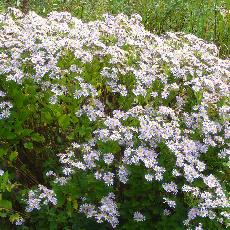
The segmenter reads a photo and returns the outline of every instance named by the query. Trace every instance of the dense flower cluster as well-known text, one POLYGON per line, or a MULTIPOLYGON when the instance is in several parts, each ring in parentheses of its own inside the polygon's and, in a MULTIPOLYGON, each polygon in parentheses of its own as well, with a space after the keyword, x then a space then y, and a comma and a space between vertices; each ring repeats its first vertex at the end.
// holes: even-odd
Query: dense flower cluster
POLYGON ((101 222, 105 221, 109 222, 112 226, 114 228, 118 225, 119 221, 118 220, 119 212, 118 212, 116 203, 114 202, 115 196, 113 193, 111 193, 107 196, 102 198, 101 201, 101 206, 98 207, 98 211, 94 208, 97 208, 93 205, 85 203, 86 204, 81 205, 79 211, 83 213, 88 217, 94 217, 98 223, 103 223, 101 222))
MULTIPOLYGON (((85 23, 67 13, 52 12, 47 18, 42 18, 31 11, 25 18, 18 10, 10 9, 7 15, 0 15, 0 49, 4 51, 0 56, 0 74, 8 81, 14 81, 21 85, 24 79, 31 78, 44 90, 51 93, 50 104, 60 104, 63 96, 79 101, 80 105, 75 112, 77 118, 88 117, 89 121, 101 124, 92 133, 92 138, 82 143, 77 140, 64 152, 58 154, 63 173, 49 171, 46 175, 52 178, 54 183, 62 186, 67 184, 74 174, 82 172, 92 174, 96 180, 101 181, 107 186, 112 188, 118 183, 126 185, 132 176, 130 169, 133 165, 143 167, 143 178, 148 183, 156 182, 160 184, 163 196, 159 198, 166 208, 162 214, 168 216, 176 207, 176 196, 188 195, 197 200, 188 211, 184 224, 190 229, 190 223, 198 217, 208 218, 223 223, 229 216, 229 201, 220 179, 211 172, 203 158, 211 151, 215 151, 217 157, 224 161, 229 161, 229 144, 227 140, 230 136, 229 112, 230 108, 228 103, 229 91, 230 61, 218 58, 218 51, 215 45, 207 43, 193 35, 180 33, 167 33, 161 36, 154 35, 143 28, 140 15, 133 15, 129 18, 122 14, 116 16, 104 15, 103 20, 85 23), (166 152, 173 162, 171 171, 159 160, 166 152), (118 151, 102 151, 101 146, 111 143, 120 147, 118 151), (74 61, 66 66, 61 66, 60 61, 69 55, 74 61), (61 80, 70 75, 73 87, 69 89, 61 80), (86 70, 90 66, 97 72, 96 77, 86 75, 86 70), (112 102, 104 96, 106 92, 114 98, 112 102), (25 71, 24 65, 30 65, 31 72, 25 71), (170 179, 166 179, 166 173, 170 173, 170 179), (95 61, 99 67, 94 69, 95 61), (113 102, 115 107, 109 107, 113 102)), ((79 211, 89 217, 95 218, 97 222, 109 222, 114 228, 119 224, 119 209, 116 203, 116 196, 112 193, 101 199, 101 205, 86 203, 81 204, 79 211)), ((34 209, 41 209, 41 204, 58 203, 54 192, 40 185, 38 190, 29 192, 28 206, 26 210, 30 212, 34 209)), ((0 119, 9 117, 12 104, 4 100, 0 105, 0 119)), ((140 222, 148 219, 142 214, 133 209, 133 220, 140 222)), ((202 229, 202 224, 197 223, 196 229, 202 229)), ((6 95, 0 91, 0 98, 6 95)))
POLYGON ((57 200, 54 192, 51 190, 42 185, 39 185, 37 190, 33 190, 29 191, 27 203, 29 205, 26 207, 26 211, 29 212, 33 211, 35 209, 39 210, 41 207, 41 205, 46 205, 49 203, 56 205, 57 204, 57 200))

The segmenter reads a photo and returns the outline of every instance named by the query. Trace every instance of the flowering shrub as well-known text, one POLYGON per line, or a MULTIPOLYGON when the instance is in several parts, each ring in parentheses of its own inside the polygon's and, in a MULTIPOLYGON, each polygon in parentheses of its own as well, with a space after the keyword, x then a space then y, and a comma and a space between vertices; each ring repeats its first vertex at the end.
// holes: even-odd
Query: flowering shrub
POLYGON ((0 205, 2 218, 9 217, 11 222, 25 229, 74 229, 107 229, 112 228, 129 229, 222 229, 229 226, 229 203, 228 199, 229 161, 230 150, 228 140, 230 136, 229 115, 229 91, 230 61, 218 58, 218 51, 215 45, 209 44, 193 35, 180 33, 167 33, 161 36, 154 35, 143 28, 139 14, 129 18, 122 14, 116 16, 104 15, 102 20, 85 23, 67 13, 53 12, 45 19, 32 12, 25 16, 20 11, 10 8, 7 13, 0 15, 0 98, 0 135, 1 145, 0 153, 1 167, 0 176, 1 194, 0 205))

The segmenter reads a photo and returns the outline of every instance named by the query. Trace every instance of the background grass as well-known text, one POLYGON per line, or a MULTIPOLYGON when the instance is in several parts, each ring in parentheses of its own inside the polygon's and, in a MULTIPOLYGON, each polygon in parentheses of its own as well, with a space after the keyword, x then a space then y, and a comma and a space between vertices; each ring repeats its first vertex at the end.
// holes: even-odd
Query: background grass
MULTIPOLYGON (((214 43, 220 48, 220 55, 223 57, 230 57, 230 0, 96 0, 30 0, 29 3, 31 9, 42 15, 46 15, 51 11, 55 10, 60 11, 67 11, 84 20, 91 20, 98 19, 104 13, 109 12, 113 14, 117 14, 122 12, 128 15, 134 13, 138 13, 142 16, 145 27, 149 30, 158 34, 168 31, 182 31, 194 34, 201 38, 214 43)), ((0 10, 3 10, 10 6, 21 8, 23 0, 0 0, 0 10)))

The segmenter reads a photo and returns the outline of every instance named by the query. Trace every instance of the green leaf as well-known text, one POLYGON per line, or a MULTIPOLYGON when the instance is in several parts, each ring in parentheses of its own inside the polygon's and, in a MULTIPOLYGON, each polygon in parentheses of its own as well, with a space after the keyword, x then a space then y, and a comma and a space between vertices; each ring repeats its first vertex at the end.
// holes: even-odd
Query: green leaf
POLYGON ((4 154, 5 156, 6 151, 2 148, 0 148, 0 158, 3 158, 4 154))
POLYGON ((66 115, 63 115, 58 118, 58 122, 61 127, 64 128, 68 127, 70 123, 70 117, 69 119, 68 115, 64 114, 66 115))
POLYGON ((73 207, 76 211, 78 208, 78 203, 76 199, 72 201, 73 205, 73 207))
POLYGON ((33 149, 33 143, 29 142, 28 142, 24 144, 24 147, 28 149, 33 149))
POLYGON ((12 209, 12 202, 8 200, 0 200, 0 208, 8 209, 12 209))
POLYGON ((32 129, 24 129, 21 131, 21 135, 26 136, 30 135, 33 131, 32 129))
POLYGON ((116 153, 120 151, 120 147, 118 143, 115 141, 109 141, 105 142, 99 141, 98 144, 100 151, 102 151, 104 153, 116 153))
POLYGON ((50 112, 49 111, 44 109, 41 113, 41 118, 43 122, 48 124, 52 122, 53 118, 50 112))
POLYGON ((6 134, 6 138, 9 140, 12 140, 17 138, 17 135, 16 134, 11 132, 7 132, 6 134))
POLYGON ((12 161, 13 161, 17 158, 18 154, 18 152, 14 151, 15 152, 11 152, 9 156, 9 160, 12 161))
POLYGON ((67 205, 66 205, 68 217, 69 215, 71 218, 73 211, 73 206, 72 208, 71 198, 67 198, 67 205))
POLYGON ((32 140, 38 142, 44 142, 45 140, 44 136, 40 135, 42 134, 37 133, 33 133, 31 136, 32 140))
POLYGON ((10 215, 9 219, 11 223, 13 223, 19 219, 20 217, 21 216, 17 213, 13 213, 15 214, 10 215))

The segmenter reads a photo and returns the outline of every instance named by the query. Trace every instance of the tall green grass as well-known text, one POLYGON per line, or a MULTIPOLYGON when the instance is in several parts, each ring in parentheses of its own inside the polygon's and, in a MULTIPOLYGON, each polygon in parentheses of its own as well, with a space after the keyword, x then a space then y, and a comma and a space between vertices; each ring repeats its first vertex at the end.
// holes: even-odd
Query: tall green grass
MULTIPOLYGON (((145 27, 149 30, 158 34, 161 34, 167 31, 182 31, 194 34, 201 38, 214 43, 220 48, 220 55, 223 57, 230 57, 230 0, 96 0, 30 0, 30 9, 31 9, 42 15, 46 15, 51 11, 55 10, 60 11, 67 11, 84 20, 92 20, 100 18, 103 13, 109 12, 113 14, 117 14, 122 12, 128 15, 134 13, 138 13, 142 16, 145 27), (221 8, 229 12, 228 14, 222 14, 221 8)), ((7 7, 10 6, 22 7, 22 0, 2 0, 0 4, 0 9, 3 10, 7 7)))

